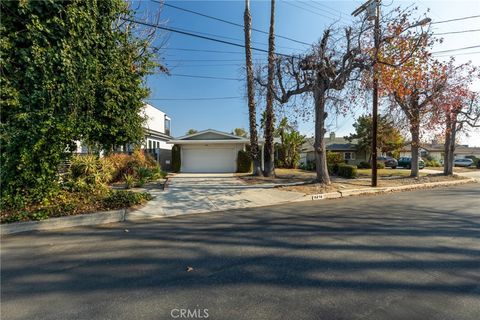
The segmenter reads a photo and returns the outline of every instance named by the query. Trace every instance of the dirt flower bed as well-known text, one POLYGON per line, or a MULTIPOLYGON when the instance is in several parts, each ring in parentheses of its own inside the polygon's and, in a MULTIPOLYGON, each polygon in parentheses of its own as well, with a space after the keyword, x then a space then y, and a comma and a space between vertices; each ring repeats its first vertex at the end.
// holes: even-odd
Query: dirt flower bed
POLYGON ((22 208, 8 208, 0 211, 0 220, 2 224, 23 221, 42 220, 55 217, 78 215, 124 208, 140 205, 152 199, 152 197, 149 193, 141 192, 135 192, 123 190, 110 190, 106 192, 98 193, 75 192, 62 190, 52 199, 39 204, 29 205, 22 208))
POLYGON ((306 182, 313 181, 316 176, 315 172, 307 171, 299 169, 290 169, 276 168, 275 171, 275 177, 255 177, 248 174, 237 174, 237 177, 244 182, 248 184, 258 184, 269 183, 280 184, 302 182, 306 182))
MULTIPOLYGON (((351 189, 369 188, 371 186, 370 179, 341 179, 332 177, 332 184, 328 186, 316 183, 311 183, 300 185, 278 187, 282 190, 286 191, 301 192, 307 194, 312 194, 333 192, 351 189)), ((405 177, 385 179, 380 179, 378 182, 378 187, 390 187, 419 184, 437 182, 464 180, 468 178, 457 176, 445 176, 438 174, 432 174, 430 175, 422 176, 418 178, 405 177)))

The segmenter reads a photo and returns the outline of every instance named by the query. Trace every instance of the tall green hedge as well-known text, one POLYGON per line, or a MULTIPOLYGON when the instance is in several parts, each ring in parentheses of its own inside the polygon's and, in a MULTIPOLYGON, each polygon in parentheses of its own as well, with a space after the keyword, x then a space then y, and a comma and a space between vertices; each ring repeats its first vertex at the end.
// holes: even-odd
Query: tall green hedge
POLYGON ((250 156, 249 152, 241 150, 238 152, 237 163, 237 172, 240 173, 248 173, 252 171, 253 164, 250 156))
POLYGON ((181 164, 181 157, 180 146, 178 145, 174 145, 172 148, 172 168, 173 172, 180 172, 181 164))
POLYGON ((82 0, 60 1, 0 1, 0 10, 3 14, 0 26, 1 94, 1 185, 2 202, 9 206, 21 206, 27 203, 39 203, 54 196, 60 191, 58 168, 75 147, 74 141, 82 141, 93 147, 109 151, 119 145, 142 142, 143 137, 142 125, 145 119, 141 114, 143 101, 150 94, 143 77, 153 71, 155 57, 147 39, 140 38, 132 25, 128 25, 121 17, 134 18, 135 14, 124 0, 82 0))

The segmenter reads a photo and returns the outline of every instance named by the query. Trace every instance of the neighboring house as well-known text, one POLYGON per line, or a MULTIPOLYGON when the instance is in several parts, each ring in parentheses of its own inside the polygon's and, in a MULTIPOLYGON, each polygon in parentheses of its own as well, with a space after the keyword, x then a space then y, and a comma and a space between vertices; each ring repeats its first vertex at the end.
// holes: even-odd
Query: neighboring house
MULTIPOLYGON (((144 127, 145 133, 145 143, 141 146, 144 149, 154 157, 160 165, 163 170, 171 170, 171 153, 172 145, 167 142, 172 138, 171 133, 171 118, 167 116, 164 112, 148 104, 145 104, 144 111, 144 115, 147 119, 144 127)), ((129 151, 131 150, 131 146, 129 146, 129 151)))
MULTIPOLYGON (((365 151, 358 150, 355 140, 350 141, 341 137, 335 137, 335 133, 330 133, 329 137, 325 137, 326 150, 329 151, 341 154, 343 160, 350 164, 357 164, 363 161, 369 161, 365 151)), ((300 164, 307 164, 307 162, 315 161, 314 143, 315 139, 313 138, 308 138, 302 147, 300 155, 300 164)))
MULTIPOLYGON (((145 139, 141 147, 143 149, 154 157, 164 170, 170 170, 171 160, 171 151, 172 145, 167 143, 171 138, 171 118, 167 116, 164 112, 149 104, 145 104, 141 114, 147 119, 144 126, 145 139)), ((77 153, 89 153, 88 146, 84 145, 80 142, 77 142, 77 153)), ((123 152, 132 152, 134 148, 133 144, 119 147, 118 151, 123 152)))
POLYGON ((151 150, 152 149, 162 149, 171 150, 172 146, 166 142, 172 138, 171 133, 171 118, 167 116, 164 112, 148 104, 145 104, 144 111, 144 115, 147 119, 144 129, 145 129, 145 145, 142 145, 143 148, 151 150))
MULTIPOLYGON (((432 143, 422 143, 419 148, 419 152, 421 157, 426 157, 430 156, 431 158, 443 163, 444 151, 444 145, 440 144, 433 140, 432 143)), ((467 145, 456 145, 454 154, 454 158, 457 159, 464 158, 468 156, 474 156, 480 159, 480 147, 470 147, 467 145)), ((402 149, 400 153, 400 157, 411 157, 411 144, 406 144, 402 149)))
MULTIPOLYGON (((244 150, 250 142, 249 138, 241 137, 227 133, 211 129, 207 129, 193 134, 187 135, 173 139, 168 142, 172 145, 180 145, 181 172, 204 173, 228 173, 237 171, 237 158, 239 150, 244 150)), ((261 148, 262 170, 264 157, 263 149, 264 141, 260 139, 259 144, 261 148)))

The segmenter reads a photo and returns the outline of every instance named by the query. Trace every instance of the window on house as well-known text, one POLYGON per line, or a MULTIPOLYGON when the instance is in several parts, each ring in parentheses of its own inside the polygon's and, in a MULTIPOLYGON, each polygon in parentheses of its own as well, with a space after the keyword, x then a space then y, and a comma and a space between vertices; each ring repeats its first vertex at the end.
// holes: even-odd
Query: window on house
POLYGON ((353 152, 345 152, 344 155, 344 160, 354 160, 355 158, 355 153, 353 152))
POLYGON ((161 142, 157 141, 157 146, 155 147, 160 148, 160 143, 161 142))
POLYGON ((152 142, 150 139, 148 142, 148 149, 152 149, 152 142))
POLYGON ((165 118, 165 133, 166 135, 170 135, 170 121, 172 120, 165 118))

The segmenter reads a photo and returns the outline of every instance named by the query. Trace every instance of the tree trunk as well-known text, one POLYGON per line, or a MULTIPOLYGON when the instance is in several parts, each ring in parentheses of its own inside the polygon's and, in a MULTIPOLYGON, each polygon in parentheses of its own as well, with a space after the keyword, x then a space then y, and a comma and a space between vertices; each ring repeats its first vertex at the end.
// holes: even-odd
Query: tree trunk
POLYGON ((456 139, 457 127, 457 123, 456 114, 451 122, 451 134, 450 143, 449 148, 450 146, 449 155, 449 170, 451 175, 453 175, 454 162, 455 158, 455 149, 456 139))
POLYGON ((419 149, 420 143, 419 124, 419 120, 418 118, 411 121, 410 130, 412 138, 411 149, 411 177, 417 177, 418 179, 419 173, 419 149))
POLYGON ((450 147, 451 141, 451 121, 449 116, 447 116, 446 123, 445 137, 444 150, 444 175, 452 175, 453 173, 453 167, 449 164, 451 164, 450 158, 451 159, 450 147))
POLYGON ((268 50, 268 72, 266 106, 266 117, 265 140, 265 160, 264 175, 268 177, 272 176, 274 173, 274 145, 273 141, 274 129, 274 114, 273 110, 274 88, 274 62, 275 58, 274 54, 275 50, 274 35, 275 2, 276 0, 271 0, 271 9, 268 50))
POLYGON ((324 92, 323 88, 316 87, 314 91, 315 109, 315 141, 314 146, 315 152, 316 166, 317 182, 327 185, 329 185, 331 182, 328 171, 326 155, 326 150, 324 136, 326 131, 324 127, 325 119, 327 115, 325 112, 325 99, 324 92))
POLYGON ((251 18, 249 6, 249 0, 245 0, 244 22, 245 44, 246 63, 247 83, 248 106, 249 110, 249 121, 250 143, 250 153, 253 164, 253 175, 258 176, 262 175, 260 151, 258 144, 258 139, 256 123, 256 112, 255 101, 253 68, 251 44, 251 18))

